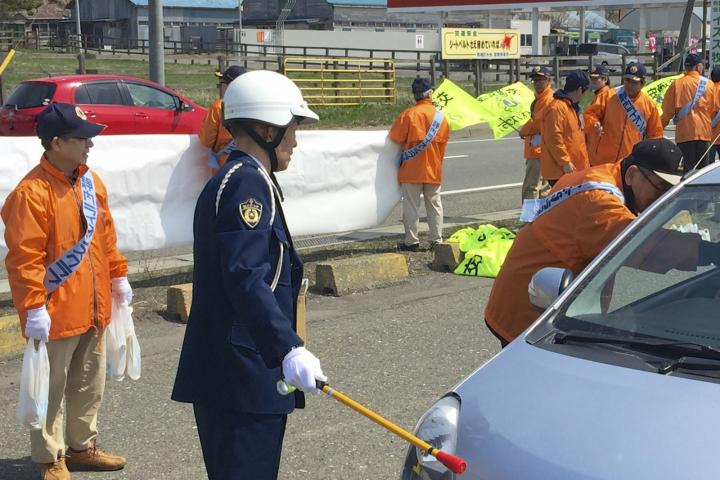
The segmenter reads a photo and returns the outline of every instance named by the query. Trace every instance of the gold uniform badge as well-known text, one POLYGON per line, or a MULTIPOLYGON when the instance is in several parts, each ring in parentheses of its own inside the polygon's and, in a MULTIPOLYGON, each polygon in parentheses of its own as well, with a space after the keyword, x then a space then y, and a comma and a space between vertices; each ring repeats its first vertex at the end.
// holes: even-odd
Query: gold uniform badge
POLYGON ((261 218, 263 205, 253 198, 251 198, 240 204, 239 208, 241 217, 246 224, 251 228, 255 228, 259 223, 261 218))

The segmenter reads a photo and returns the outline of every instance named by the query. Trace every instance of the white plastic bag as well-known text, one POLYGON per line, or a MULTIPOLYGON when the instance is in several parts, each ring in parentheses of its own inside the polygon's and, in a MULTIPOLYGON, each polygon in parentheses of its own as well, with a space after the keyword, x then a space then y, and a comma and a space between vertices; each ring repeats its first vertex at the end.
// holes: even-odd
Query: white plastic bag
POLYGON ((39 340, 37 349, 35 346, 35 340, 29 339, 25 348, 21 375, 19 400, 17 412, 17 418, 20 424, 33 430, 41 429, 46 420, 48 404, 49 386, 49 361, 45 342, 39 340))
POLYGON ((122 381, 126 374, 133 380, 139 379, 141 374, 141 355, 139 343, 136 336, 132 316, 133 309, 126 303, 118 304, 113 300, 112 304, 111 321, 106 330, 106 352, 109 375, 113 380, 122 381))

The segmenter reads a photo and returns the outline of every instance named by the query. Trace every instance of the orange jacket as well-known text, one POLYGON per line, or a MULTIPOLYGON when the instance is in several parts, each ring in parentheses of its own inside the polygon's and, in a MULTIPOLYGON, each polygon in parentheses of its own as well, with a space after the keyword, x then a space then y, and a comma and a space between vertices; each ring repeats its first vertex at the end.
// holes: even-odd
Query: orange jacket
MULTIPOLYGON (((716 145, 720 145, 720 122, 717 126, 712 129, 712 138, 713 140, 717 138, 714 143, 716 145)), ((719 82, 715 83, 716 103, 716 113, 720 108, 720 87, 719 82)))
POLYGON ((615 93, 607 97, 604 105, 600 102, 590 106, 585 113, 585 131, 589 138, 592 134, 597 138, 594 127, 595 122, 600 122, 603 127, 603 134, 595 144, 594 148, 589 146, 588 151, 591 166, 607 163, 612 163, 620 161, 630 154, 634 145, 644 139, 661 138, 663 133, 659 112, 655 103, 646 93, 641 91, 632 101, 636 108, 643 116, 647 125, 644 137, 637 129, 630 120, 618 97, 615 93))
POLYGON ((548 180, 556 180, 565 174, 562 169, 564 165, 572 163, 576 170, 586 169, 589 165, 582 123, 582 114, 576 111, 571 101, 561 89, 554 94, 554 99, 545 110, 541 126, 541 176, 548 180))
MULTIPOLYGON (((715 89, 713 83, 708 80, 707 88, 697 104, 684 119, 679 122, 676 126, 675 143, 680 143, 697 140, 706 141, 711 141, 711 119, 717 109, 715 105, 715 89)), ((681 109, 685 105, 692 102, 696 92, 700 74, 696 71, 690 71, 670 84, 665 94, 662 105, 663 114, 661 118, 663 127, 667 126, 671 120, 681 109)))
MULTIPOLYGON (((442 184, 442 164, 449 135, 449 124, 443 117, 442 125, 433 140, 427 148, 410 160, 403 162, 399 169, 398 177, 399 183, 430 184, 442 184)), ((435 114, 436 110, 430 99, 426 98, 418 101, 415 105, 403 111, 394 121, 388 135, 393 142, 401 145, 404 151, 419 144, 426 136, 435 114)))
MULTIPOLYGON (((49 296, 43 282, 47 267, 77 243, 85 233, 84 217, 82 213, 82 191, 78 179, 72 185, 62 172, 43 156, 39 164, 28 173, 7 198, 0 212, 5 226, 5 239, 8 249, 5 261, 14 304, 19 314, 22 332, 24 332, 27 310, 46 305, 51 319, 50 340, 60 339, 82 334, 94 327, 101 330, 109 323, 111 311, 111 278, 127 276, 127 262, 117 249, 114 223, 109 210, 106 188, 98 176, 93 173, 98 206, 96 227, 89 250, 74 273, 49 296)), ((80 168, 80 176, 88 170, 83 164, 80 168)))
POLYGON ((585 117, 585 123, 586 143, 589 161, 590 165, 595 165, 594 158, 596 150, 597 151, 600 138, 593 128, 589 128, 588 126, 592 127, 595 122, 594 120, 588 117, 588 113, 592 107, 600 108, 604 109, 607 103, 609 97, 615 94, 615 89, 605 85, 595 92, 595 97, 584 113, 585 117))
POLYGON ((540 133, 542 120, 545 108, 550 104, 553 98, 553 91, 549 84, 540 94, 536 94, 536 98, 533 104, 531 115, 531 119, 522 126, 519 131, 520 135, 524 138, 524 155, 525 159, 539 159, 541 156, 541 147, 539 143, 536 147, 531 145, 532 137, 540 133))
MULTIPOLYGON (((222 98, 218 98, 211 106, 208 110, 199 130, 198 137, 202 144, 214 152, 219 152, 228 145, 233 138, 231 134, 223 125, 222 102, 222 98)), ((218 157, 219 166, 223 166, 229 154, 225 154, 218 157)))

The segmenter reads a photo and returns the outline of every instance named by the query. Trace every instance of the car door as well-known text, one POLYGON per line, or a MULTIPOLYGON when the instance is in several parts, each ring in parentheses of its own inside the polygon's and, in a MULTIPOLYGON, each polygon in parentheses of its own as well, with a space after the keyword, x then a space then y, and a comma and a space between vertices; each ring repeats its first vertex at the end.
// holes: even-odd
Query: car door
POLYGON ((131 109, 127 104, 123 95, 121 87, 118 81, 110 79, 84 83, 77 86, 74 92, 75 103, 84 111, 88 120, 97 123, 107 126, 103 134, 132 134, 135 130, 135 124, 131 109))
POLYGON ((124 81, 124 85, 128 92, 132 105, 135 122, 135 131, 139 134, 161 134, 186 133, 182 120, 181 102, 179 98, 168 91, 143 83, 124 81))

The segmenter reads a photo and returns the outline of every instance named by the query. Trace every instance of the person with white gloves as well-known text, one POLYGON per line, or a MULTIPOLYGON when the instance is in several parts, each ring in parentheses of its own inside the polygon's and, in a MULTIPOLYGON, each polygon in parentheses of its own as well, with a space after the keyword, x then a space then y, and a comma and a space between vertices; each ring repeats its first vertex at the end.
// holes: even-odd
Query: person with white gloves
POLYGON ((194 253, 193 298, 172 397, 175 401, 193 403, 196 424, 209 480, 237 479, 270 480, 277 478, 287 414, 305 405, 304 393, 317 392, 316 381, 327 381, 318 359, 304 347, 304 341, 297 333, 297 300, 303 277, 303 265, 295 250, 283 213, 281 192, 274 174, 287 169, 296 141, 295 133, 299 124, 317 120, 318 116, 307 106, 298 87, 287 77, 271 71, 252 71, 239 76, 229 84, 224 96, 224 124, 233 136, 236 148, 200 194, 194 216, 194 253), (283 381, 299 389, 288 395, 280 394, 283 381))
POLYGON ((41 429, 31 432, 31 459, 40 465, 41 479, 46 480, 70 480, 70 470, 118 470, 124 467, 126 459, 97 448, 97 417, 103 394, 105 378, 105 352, 102 341, 104 330, 110 321, 112 296, 127 302, 132 299, 132 290, 127 280, 127 262, 117 248, 114 222, 108 206, 108 194, 102 180, 86 165, 93 138, 105 127, 86 120, 84 112, 73 104, 53 103, 39 114, 36 130, 45 151, 39 163, 21 181, 5 200, 0 214, 5 225, 5 239, 8 251, 5 261, 14 304, 18 311, 22 331, 27 338, 46 342, 50 371, 47 418, 41 429))

